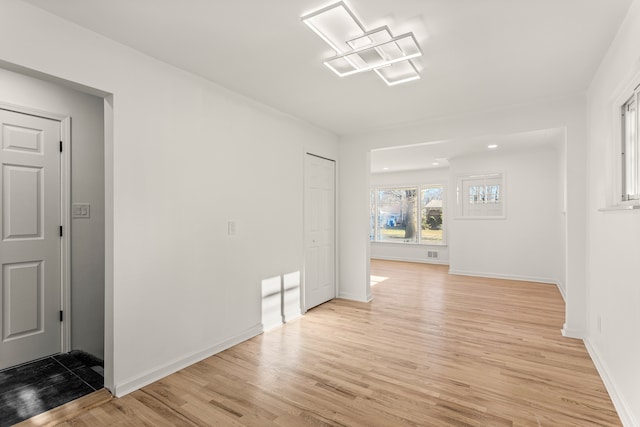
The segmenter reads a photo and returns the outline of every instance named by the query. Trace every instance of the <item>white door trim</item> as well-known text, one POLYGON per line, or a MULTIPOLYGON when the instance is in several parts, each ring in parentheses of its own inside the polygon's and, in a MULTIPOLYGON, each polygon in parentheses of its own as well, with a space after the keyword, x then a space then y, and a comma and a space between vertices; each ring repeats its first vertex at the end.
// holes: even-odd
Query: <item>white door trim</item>
POLYGON ((61 221, 63 224, 63 235, 61 239, 61 275, 62 293, 61 310, 63 310, 62 335, 61 352, 67 352, 71 351, 71 318, 72 320, 71 305, 71 215, 70 209, 71 201, 71 117, 68 116, 61 120, 61 139, 63 148, 61 158, 61 221))
POLYGON ((60 240, 61 258, 61 297, 60 306, 64 314, 62 325, 60 347, 62 352, 67 352, 71 350, 71 287, 70 276, 71 268, 70 235, 71 228, 70 217, 71 171, 70 153, 71 149, 71 117, 59 114, 3 102, 0 102, 0 109, 11 111, 18 113, 54 120, 60 122, 60 137, 63 148, 60 160, 60 192, 61 220, 63 228, 63 235, 60 240))
POLYGON ((304 150, 303 153, 303 163, 304 165, 303 172, 303 245, 305 256, 301 281, 302 285, 301 290, 301 311, 304 315, 311 307, 307 307, 306 294, 306 250, 308 242, 307 230, 306 199, 307 195, 306 180, 306 160, 308 155, 334 163, 333 190, 333 223, 334 227, 333 234, 333 270, 334 298, 338 298, 338 245, 337 240, 338 234, 337 213, 338 209, 337 180, 338 167, 336 160, 325 156, 320 155, 304 150))

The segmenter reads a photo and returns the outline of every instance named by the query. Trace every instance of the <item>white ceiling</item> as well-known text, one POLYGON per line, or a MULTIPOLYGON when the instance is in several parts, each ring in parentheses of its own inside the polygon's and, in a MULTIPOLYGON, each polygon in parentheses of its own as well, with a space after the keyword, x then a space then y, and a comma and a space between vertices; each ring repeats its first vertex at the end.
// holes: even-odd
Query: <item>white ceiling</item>
POLYGON ((564 141, 564 129, 553 129, 533 131, 506 135, 485 136, 474 138, 431 142, 408 146, 374 150, 370 152, 371 173, 381 173, 440 168, 449 166, 449 161, 461 156, 485 153, 499 153, 517 150, 531 149, 546 146, 559 149, 564 141), (489 144, 498 146, 492 149, 488 148, 489 144))
POLYGON ((159 59, 195 73, 252 98, 338 134, 358 133, 429 118, 481 111, 558 96, 571 95, 586 89, 632 0, 346 0, 362 23, 370 29, 387 24, 395 35, 412 30, 425 54, 416 61, 422 80, 389 88, 371 72, 340 79, 322 64, 322 60, 333 55, 333 51, 300 21, 301 16, 333 1, 320 0, 24 0, 30 3, 159 59))

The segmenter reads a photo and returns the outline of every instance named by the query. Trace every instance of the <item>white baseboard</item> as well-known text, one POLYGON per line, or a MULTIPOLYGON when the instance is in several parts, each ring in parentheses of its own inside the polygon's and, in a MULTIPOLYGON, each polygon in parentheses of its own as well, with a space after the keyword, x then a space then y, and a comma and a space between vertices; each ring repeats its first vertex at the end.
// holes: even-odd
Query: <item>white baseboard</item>
POLYGON ((152 370, 131 380, 125 382, 114 386, 114 395, 117 397, 122 397, 145 386, 161 379, 182 369, 209 357, 240 343, 256 336, 262 333, 262 326, 258 324, 246 330, 241 333, 218 344, 185 357, 176 360, 165 365, 152 370))
POLYGON ((287 323, 302 317, 302 312, 300 311, 297 312, 288 316, 285 316, 284 321, 284 323, 287 323))
POLYGON ((614 382, 610 375, 606 365, 595 348, 587 336, 584 340, 585 346, 611 398, 615 408, 622 422, 624 427, 640 427, 640 424, 629 409, 630 406, 623 396, 619 394, 614 382))
POLYGON ((584 336, 584 331, 581 329, 576 329, 568 327, 566 323, 562 325, 564 326, 561 330, 562 335, 567 338, 571 338, 583 340, 584 336))
MULTIPOLYGON (((512 280, 524 281, 542 283, 555 285, 560 293, 565 303, 566 303, 566 297, 565 293, 564 288, 558 280, 548 278, 527 276, 509 275, 489 273, 469 272, 449 269, 449 274, 457 275, 472 276, 490 278, 494 278, 512 280)), ((564 335, 570 337, 577 338, 575 336, 569 335, 564 335)))
POLYGON ((271 331, 284 325, 285 323, 281 321, 279 322, 270 323, 266 324, 262 323, 261 328, 261 329, 263 333, 266 332, 271 331))
POLYGON ((450 269, 448 274, 457 275, 470 276, 501 279, 521 281, 534 282, 540 283, 551 284, 558 286, 557 280, 549 278, 541 277, 525 276, 494 273, 480 272, 468 271, 454 270, 450 269))
POLYGON ((417 258, 403 257, 397 257, 381 256, 375 255, 377 256, 371 256, 371 259, 375 259, 391 261, 409 262, 416 263, 446 265, 450 264, 448 260, 432 259, 417 258))
POLYGON ((566 298, 565 289, 563 284, 559 282, 556 283, 556 284, 559 291, 566 305, 566 298))
POLYGON ((341 299, 352 300, 352 301, 363 302, 367 303, 371 301, 371 297, 369 296, 362 298, 362 296, 354 294, 340 292, 338 296, 337 297, 341 299))

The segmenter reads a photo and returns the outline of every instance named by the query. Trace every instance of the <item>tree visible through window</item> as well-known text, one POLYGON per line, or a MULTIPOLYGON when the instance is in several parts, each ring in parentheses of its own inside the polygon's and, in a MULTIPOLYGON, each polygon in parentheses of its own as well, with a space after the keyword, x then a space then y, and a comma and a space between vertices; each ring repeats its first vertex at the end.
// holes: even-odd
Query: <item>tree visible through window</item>
POLYGON ((439 244, 443 244, 443 188, 439 186, 437 187, 426 187, 421 190, 421 204, 422 208, 421 227, 421 243, 439 244))
POLYGON ((371 189, 371 206, 370 237, 371 241, 379 241, 409 243, 443 244, 443 186, 427 186, 419 187, 410 187, 375 189, 371 189))
POLYGON ((396 189, 390 189, 378 190, 378 240, 382 241, 387 240, 417 243, 416 210, 416 188, 398 188, 396 189))

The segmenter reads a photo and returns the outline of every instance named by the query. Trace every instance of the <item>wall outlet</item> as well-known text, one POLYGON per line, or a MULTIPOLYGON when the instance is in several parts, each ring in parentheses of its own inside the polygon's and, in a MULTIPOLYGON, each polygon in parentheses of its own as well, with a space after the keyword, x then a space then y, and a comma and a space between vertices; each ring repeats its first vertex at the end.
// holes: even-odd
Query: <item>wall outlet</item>
POLYGON ((72 218, 90 218, 90 204, 84 203, 76 203, 72 204, 72 218))

